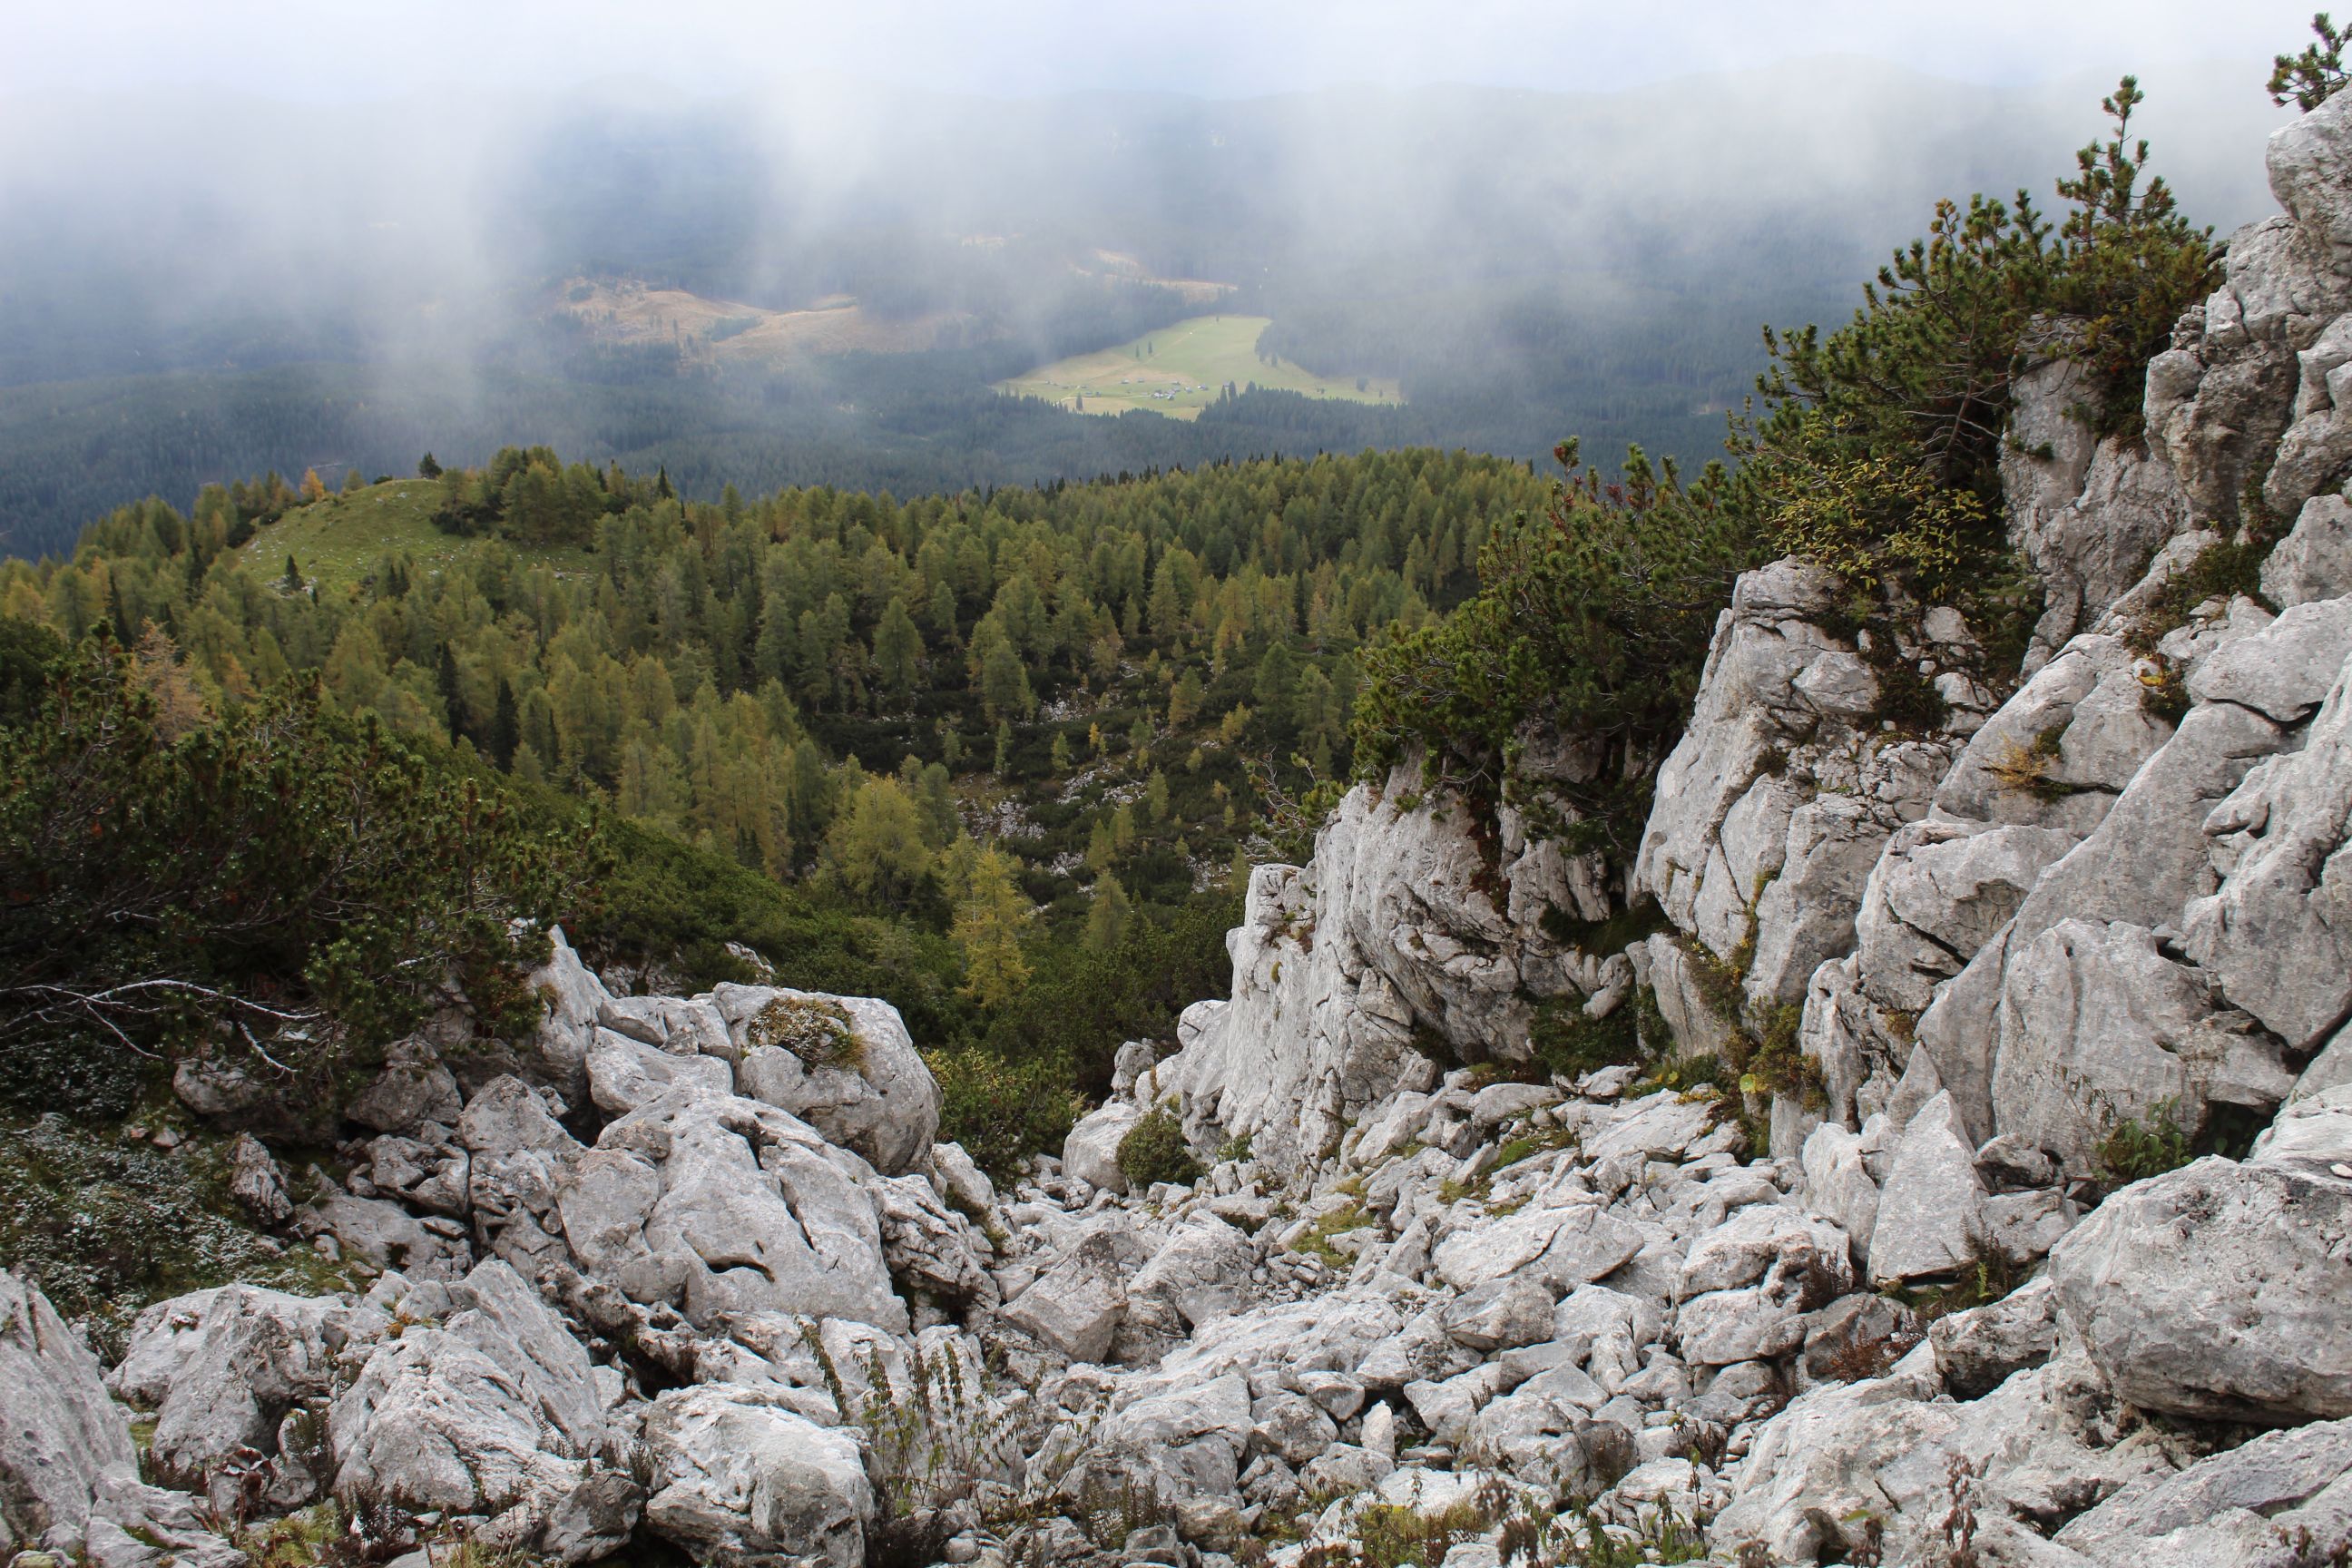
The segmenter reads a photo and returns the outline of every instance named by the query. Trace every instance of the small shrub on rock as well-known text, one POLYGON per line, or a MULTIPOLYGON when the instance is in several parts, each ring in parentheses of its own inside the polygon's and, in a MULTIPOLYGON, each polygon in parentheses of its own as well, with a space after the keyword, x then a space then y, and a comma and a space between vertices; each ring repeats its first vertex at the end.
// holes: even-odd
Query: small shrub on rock
POLYGON ((1011 1060, 983 1048, 925 1052, 941 1097, 940 1140, 958 1142, 992 1179, 1003 1184, 1019 1178, 1024 1160, 1038 1151, 1058 1149, 1084 1109, 1066 1063, 1052 1056, 1011 1060))
POLYGON ((1122 1139, 1116 1154, 1118 1166, 1132 1190, 1139 1192, 1159 1182, 1189 1184, 1200 1178, 1203 1169, 1191 1151, 1177 1116, 1163 1106, 1149 1111, 1122 1139))
POLYGON ((774 1047, 789 1050, 811 1067, 839 1067, 854 1071, 863 1069, 865 1052, 864 1041, 852 1029, 847 1013, 838 1003, 813 997, 779 997, 767 1004, 751 1020, 746 1033, 753 1047, 774 1047))
POLYGON ((2193 1156, 2191 1137, 2178 1121, 2176 1101, 2168 1099, 2159 1103, 2145 1121, 2128 1118, 2116 1121, 2093 1152, 2094 1166, 2102 1180, 2116 1187, 2165 1173, 2188 1163, 2193 1156))

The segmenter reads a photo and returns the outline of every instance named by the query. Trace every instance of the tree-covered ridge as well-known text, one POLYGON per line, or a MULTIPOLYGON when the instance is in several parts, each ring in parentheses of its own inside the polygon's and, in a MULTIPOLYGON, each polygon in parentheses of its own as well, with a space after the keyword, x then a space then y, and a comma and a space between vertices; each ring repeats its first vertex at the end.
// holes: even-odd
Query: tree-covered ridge
MULTIPOLYGON (((1231 862, 1247 845, 1265 854, 1262 796, 1347 771, 1357 646, 1390 624, 1415 624, 1465 595, 1488 518, 1525 508, 1542 486, 1519 465, 1429 451, 1291 461, 912 500, 819 489, 692 504, 666 482, 521 449, 488 467, 331 494, 311 475, 206 490, 189 515, 151 500, 93 524, 70 561, 0 565, 0 626, 48 651, 16 662, 38 672, 65 647, 102 638, 190 732, 228 733, 311 681, 320 724, 371 726, 442 778, 510 795, 536 831, 599 838, 605 872, 552 912, 605 963, 705 980, 743 973, 726 944, 742 942, 805 986, 889 996, 939 1061, 954 1125, 997 1162, 1060 1135, 1078 1092, 1098 1092, 1118 1041, 1166 1029, 1176 1009, 1220 984, 1231 862), (361 538, 403 489, 440 525, 431 552, 296 556, 282 542, 361 538)), ((26 724, 53 676, 35 676, 8 718, 26 724)))
MULTIPOLYGON (((610 799, 617 810, 784 878, 862 852, 858 795, 899 775, 932 850, 955 837, 958 807, 987 811, 1017 784, 1003 844, 1024 855, 1041 901, 1126 864, 1146 844, 1222 864, 1251 812, 1243 759, 1305 757, 1324 776, 1346 768, 1357 645, 1391 624, 1412 625, 1465 595, 1488 519, 1525 506, 1540 487, 1517 465, 1425 452, 1234 465, 1114 482, 911 500, 811 489, 706 505, 679 501, 664 479, 591 468, 536 448, 440 478, 439 522, 475 540, 438 572, 391 555, 353 584, 324 583, 274 546, 270 518, 293 498, 283 486, 207 490, 189 516, 151 500, 93 525, 70 562, 0 567, 0 611, 77 640, 103 623, 129 644, 151 623, 184 654, 189 678, 207 700, 236 707, 289 673, 315 671, 338 711, 377 714, 395 733, 457 740, 520 776, 610 799)), ((1193 869, 1163 854, 1144 876, 1173 896, 1191 889, 1193 869)), ((920 892, 903 876, 873 884, 901 906, 920 892)), ((361 513, 365 491, 309 504, 361 513)))

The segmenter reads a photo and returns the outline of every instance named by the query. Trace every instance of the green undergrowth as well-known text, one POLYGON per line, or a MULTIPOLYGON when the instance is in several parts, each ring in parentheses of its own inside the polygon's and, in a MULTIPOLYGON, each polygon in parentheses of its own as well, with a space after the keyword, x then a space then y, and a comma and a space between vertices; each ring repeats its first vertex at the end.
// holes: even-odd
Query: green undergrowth
POLYGON ((1354 1259, 1331 1244, 1333 1237, 1365 1228, 1374 1223, 1359 1202, 1350 1202, 1318 1217, 1300 1238, 1291 1244, 1292 1250, 1318 1258, 1328 1266, 1338 1268, 1352 1268, 1354 1259))
POLYGON ((37 1285, 63 1315, 88 1320, 95 1346, 110 1358, 119 1353, 136 1312, 152 1301, 232 1281, 248 1281, 307 1295, 346 1287, 349 1279, 307 1247, 280 1252, 245 1221, 228 1194, 227 1140, 198 1133, 170 1153, 126 1138, 113 1126, 78 1127, 55 1115, 0 1123, 0 1258, 37 1285))

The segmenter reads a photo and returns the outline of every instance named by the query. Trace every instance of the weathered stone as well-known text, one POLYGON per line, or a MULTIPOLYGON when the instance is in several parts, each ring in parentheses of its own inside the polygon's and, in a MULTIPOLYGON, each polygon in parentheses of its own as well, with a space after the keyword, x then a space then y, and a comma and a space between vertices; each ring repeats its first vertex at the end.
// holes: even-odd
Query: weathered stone
POLYGON ((1910 1120, 1895 1147, 1891 1167, 1881 1194, 1868 1253, 1872 1279, 1896 1282, 1955 1273, 1973 1261, 1983 1243, 1983 1190, 1974 1166, 1971 1146, 1963 1134, 1948 1092, 1944 1090, 1910 1120))
MULTIPOLYGON (((2352 1467, 2352 1422, 2334 1421, 2269 1433, 2202 1460, 2151 1485, 2126 1489, 2072 1521, 2053 1538, 2062 1545, 2093 1554, 2095 1561, 2132 1562, 2145 1550, 2145 1543, 2238 1510, 2273 1520, 2336 1485, 2352 1467)), ((2272 1535, 2276 1542, 2292 1532, 2283 1530, 2272 1535)))
POLYGON ((1329 1415, 1304 1397, 1292 1394, 1277 1394, 1257 1402, 1252 1412, 1253 1423, 1248 1435, 1249 1445, 1254 1450, 1275 1453, 1292 1467, 1304 1466, 1338 1439, 1338 1426, 1329 1415))
POLYGON ((429 1042, 411 1036, 385 1048, 385 1066, 370 1086, 344 1111, 349 1119, 382 1132, 410 1133, 427 1122, 454 1126, 462 1110, 457 1083, 429 1042))
POLYGON ((1073 1361, 1097 1363, 1106 1358, 1127 1306, 1124 1263, 1118 1241, 1110 1234, 1097 1233, 1066 1255, 1003 1308, 1003 1318, 1073 1361))
POLYGON ((1494 1352, 1533 1343, 1550 1337, 1555 1300, 1551 1292, 1524 1273, 1486 1279, 1447 1305, 1443 1318, 1447 1331, 1456 1342, 1483 1352, 1494 1352))
POLYGON ((1119 1146, 1145 1112, 1130 1101, 1113 1100, 1082 1117, 1066 1137, 1061 1156, 1066 1173, 1094 1186, 1122 1194, 1127 1191, 1127 1181, 1116 1159, 1119 1146))
POLYGON ((1956 974, 2014 913, 2044 868, 2063 857, 2078 840, 2062 829, 2021 826, 1988 828, 1940 819, 1908 825, 1895 832, 1872 873, 1856 921, 1860 968, 1872 998, 1882 1006, 1914 1013, 1925 1010, 1939 984, 1956 974))
POLYGON ((1895 1458, 1950 1434, 1960 1419, 1949 1404, 1931 1403, 1937 1391, 1933 1377, 1907 1359, 1887 1376, 1847 1384, 1831 1384, 1805 1394, 1758 1429, 1739 1471, 1733 1497, 1709 1527, 1710 1543, 1731 1561, 1748 1545, 1763 1548, 1768 1563, 1798 1564, 1852 1558, 1854 1552, 1873 1545, 1871 1525, 1897 1513, 1897 1505, 1882 1485, 1885 1468, 1895 1458))
POLYGON ((948 1302, 994 1302, 997 1289, 977 1256, 971 1227, 963 1217, 949 1210, 928 1181, 919 1176, 877 1177, 866 1184, 879 1221, 883 1258, 893 1279, 904 1289, 948 1302))
POLYGON ((392 1323, 384 1312, 336 1297, 303 1298, 239 1283, 157 1303, 142 1311, 133 1327, 124 1360, 109 1380, 114 1390, 157 1412, 150 1449, 158 1473, 179 1484, 200 1488, 242 1450, 274 1456, 280 1423, 297 1404, 334 1393, 338 1360, 383 1336, 392 1323))
POLYGON ((721 1384, 669 1390, 656 1399, 646 1424, 646 1443, 654 1458, 654 1477, 644 1516, 650 1530, 706 1561, 744 1563, 791 1560, 825 1564, 825 1568, 859 1568, 865 1560, 866 1527, 875 1518, 876 1501, 854 1436, 818 1426, 759 1391, 721 1384))
POLYGON ((873 1173, 856 1155, 830 1144, 789 1112, 752 1100, 673 1093, 605 1127, 594 1149, 578 1156, 562 1174, 556 1200, 565 1243, 581 1271, 616 1285, 629 1299, 646 1302, 680 1300, 688 1318, 703 1323, 726 1311, 778 1310, 850 1319, 897 1331, 908 1323, 905 1304, 890 1290, 874 1194, 862 1185, 873 1173))
POLYGON ((1238 1229, 1210 1215, 1200 1214, 1175 1229, 1127 1286, 1130 1300, 1161 1300, 1177 1313, 1184 1324, 1194 1328, 1239 1309, 1246 1300, 1255 1258, 1248 1239, 1238 1229))
POLYGON ((1980 1398, 2017 1372, 2043 1364, 2052 1355, 2055 1343, 2054 1298, 2047 1277, 2042 1276, 1999 1301, 1937 1319, 1928 1329, 1937 1364, 1947 1387, 1959 1399, 1980 1398))
POLYGON ((1843 1293, 1852 1284, 1851 1251, 1846 1236, 1837 1226, 1798 1208, 1773 1204, 1758 1204, 1743 1208, 1695 1241, 1682 1268, 1681 1289, 1685 1298, 1754 1285, 1778 1266, 1813 1279, 1832 1296, 1843 1293))
POLYGON ((0 1530, 14 1541, 32 1542, 58 1525, 78 1531, 89 1513, 93 1489, 110 1473, 135 1474, 135 1459, 125 1415, 108 1395, 97 1361, 65 1325, 39 1290, 6 1270, 0 1268, 0 1530))
POLYGON ((1867 1172, 1859 1137, 1843 1127, 1826 1121, 1810 1135, 1802 1148, 1803 1199, 1808 1207, 1837 1226, 1864 1252, 1874 1233, 1880 1197, 1879 1189, 1867 1172))
POLYGON ((2302 505, 2293 530, 2273 550, 2263 564, 2260 579, 2264 597, 2284 608, 2315 601, 2338 598, 2352 593, 2352 501, 2333 494, 2315 496, 2302 505))
POLYGON ((2153 933, 2137 925, 2063 921, 2012 954, 2007 971, 1993 1085, 1994 1119, 2000 1133, 2048 1151, 2075 1175, 2088 1174, 2095 1149, 2111 1128, 2126 1120, 2147 1123, 2167 1113, 2192 1134, 2202 1129, 2209 1103, 2222 1102, 2267 1110, 2284 1100, 2294 1080, 2276 1048, 2244 1015, 2217 1005, 2210 982, 2161 954, 2153 933))
POLYGON ((239 1132, 231 1144, 229 1194, 250 1217, 267 1228, 281 1224, 292 1214, 292 1205, 287 1192, 283 1173, 265 1146, 249 1133, 239 1132))
POLYGON ((480 1265, 449 1293, 459 1310, 439 1328, 415 1328, 376 1348, 351 1388, 334 1401, 328 1421, 337 1493, 344 1499, 375 1499, 417 1510, 497 1511, 529 1503, 541 1518, 581 1479, 582 1460, 606 1454, 612 1440, 584 1351, 524 1281, 503 1261, 480 1265))
POLYGON ((2062 1309, 2119 1395, 2146 1409, 2189 1416, 2282 1424, 2352 1415, 2352 1180, 2334 1173, 2352 1152, 2352 1090, 2336 1090, 2298 1105, 2296 1136, 2238 1163, 2212 1156, 2115 1194, 2053 1250, 2049 1271, 2062 1309))
POLYGON ((2273 132, 2264 151, 2271 191, 2294 217, 2296 227, 2318 249, 2336 274, 2352 276, 2352 120, 2347 117, 2352 107, 2332 99, 2273 132))
POLYGON ((602 1110, 613 1115, 624 1115, 674 1090, 695 1096, 722 1096, 733 1093, 733 1075, 727 1062, 713 1057, 673 1055, 608 1028, 595 1028, 584 1062, 592 1100, 602 1110))
POLYGON ((1433 1267, 1456 1289, 1466 1291, 1493 1279, 1521 1276, 1553 1292, 1564 1292, 1609 1274, 1642 1249, 1641 1232, 1590 1203, 1565 1207, 1525 1210, 1479 1229, 1466 1230, 1447 1238, 1433 1253, 1433 1267))
POLYGON ((735 1069, 739 1093, 789 1110, 835 1143, 857 1152, 884 1175, 901 1175, 919 1166, 939 1130, 939 1089, 896 1008, 879 999, 824 994, 775 987, 721 984, 711 996, 742 1057, 735 1069))
POLYGON ((584 1149, 562 1126, 544 1092, 511 1075, 496 1079, 477 1090, 457 1123, 457 1136, 468 1153, 467 1193, 477 1237, 488 1250, 534 1277, 566 1251, 557 1198, 584 1149))
POLYGON ((958 1142, 933 1144, 931 1163, 940 1181, 943 1197, 961 1211, 974 1216, 984 1215, 996 1205, 996 1192, 988 1176, 958 1142))
POLYGON ((2236 791, 2209 812, 2202 824, 2214 870, 2223 873, 2219 890, 2189 905, 2182 922, 2185 952, 2220 981, 2230 999, 2293 1047, 2317 1049, 2352 996, 2352 850, 2347 850, 2347 821, 2352 818, 2352 670, 2339 674, 2298 750, 2250 773, 2236 791))
POLYGON ((2318 706, 2343 672, 2347 655, 2352 655, 2352 599, 2332 599, 2290 606, 2260 632, 2231 641, 2200 662, 2187 679, 2187 690, 2199 702, 2236 702, 2285 725, 2300 722, 2318 706))

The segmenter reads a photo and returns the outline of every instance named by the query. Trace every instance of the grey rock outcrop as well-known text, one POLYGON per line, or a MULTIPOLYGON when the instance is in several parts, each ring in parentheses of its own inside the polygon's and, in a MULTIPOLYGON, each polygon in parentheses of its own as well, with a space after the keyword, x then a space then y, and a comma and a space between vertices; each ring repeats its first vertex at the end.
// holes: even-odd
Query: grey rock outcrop
POLYGON ((0 1527, 15 1541, 34 1542, 58 1525, 77 1530, 89 1517, 93 1492, 109 1475, 135 1476, 135 1458, 127 1425, 108 1394, 97 1361, 63 1323, 42 1293, 14 1274, 0 1268, 0 1527))
POLYGON ((2061 1302, 2082 1333, 2089 1355, 2122 1396, 2143 1408, 2189 1416, 2283 1424, 2352 1415, 2352 1178, 2335 1173, 2352 1163, 2352 1089, 2320 1096, 2296 1116, 2295 1134, 2238 1163, 2211 1157, 2127 1189, 2109 1199, 2053 1252, 2050 1272, 2061 1302))
POLYGON ((939 1130, 939 1090, 895 1007, 877 999, 829 995, 773 987, 721 984, 711 997, 740 1055, 736 1069, 738 1092, 789 1110, 841 1146, 855 1150, 885 1175, 905 1174, 923 1162, 939 1130))
POLYGON ((820 1563, 831 1568, 858 1568, 865 1560, 865 1531, 876 1504, 855 1436, 821 1427, 756 1390, 708 1385, 667 1392, 655 1401, 645 1428, 656 1467, 645 1516, 655 1530, 706 1561, 743 1563, 787 1559, 820 1563))
MULTIPOLYGON (((415 1510, 510 1516, 501 1528, 518 1544, 536 1544, 567 1501, 580 1507, 579 1490, 599 1464, 613 1462, 614 1439, 584 1348, 508 1264, 492 1259, 448 1289, 455 1313, 439 1327, 412 1329, 373 1351, 351 1387, 335 1399, 327 1419, 336 1491, 345 1499, 380 1500, 415 1510)), ((617 1544, 591 1533, 575 1541, 574 1550, 593 1556, 617 1544)), ((626 1507, 593 1511, 626 1518, 626 1507)))
POLYGON ((388 1315, 369 1306, 332 1297, 304 1298, 244 1285, 230 1285, 166 1300, 143 1310, 133 1328, 124 1358, 107 1380, 115 1393, 156 1413, 151 1449, 156 1469, 164 1479, 200 1488, 226 1465, 252 1453, 278 1459, 278 1432, 289 1411, 334 1393, 339 1362, 382 1338, 392 1325, 388 1315))

